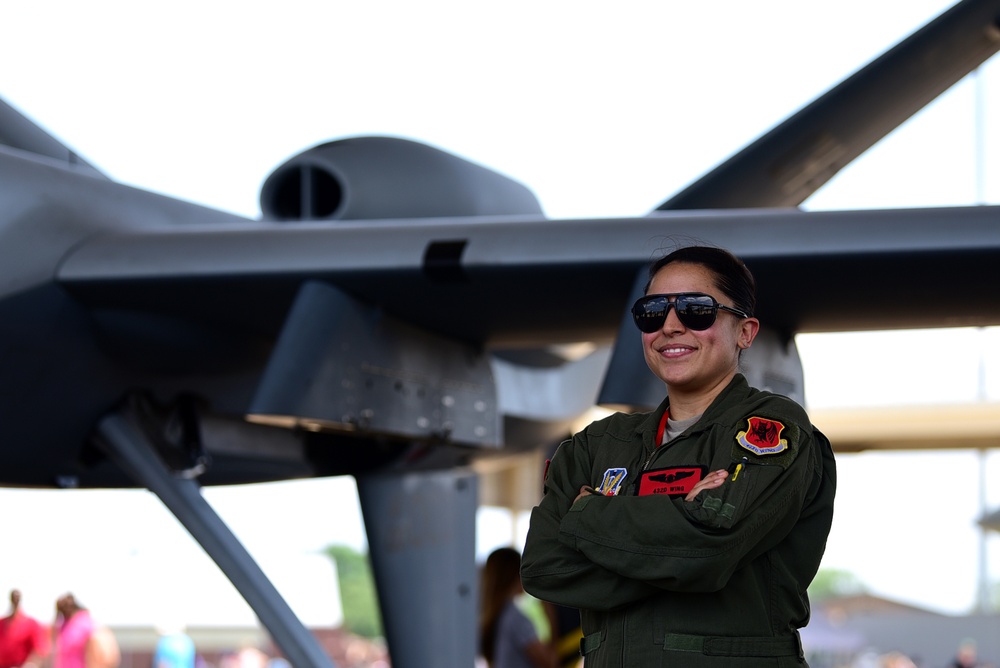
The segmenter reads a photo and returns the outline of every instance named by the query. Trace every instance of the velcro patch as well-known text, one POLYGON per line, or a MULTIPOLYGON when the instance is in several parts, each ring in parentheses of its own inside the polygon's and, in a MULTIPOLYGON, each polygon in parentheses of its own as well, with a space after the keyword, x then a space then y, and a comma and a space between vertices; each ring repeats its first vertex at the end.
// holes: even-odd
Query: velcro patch
POLYGON ((738 432, 736 439, 739 445, 759 456, 778 454, 788 449, 788 441, 781 438, 781 434, 785 427, 781 422, 765 418, 755 416, 747 418, 748 423, 747 430, 738 432))
POLYGON ((707 467, 698 465, 674 467, 648 471, 641 474, 636 485, 637 495, 641 496, 657 494, 664 494, 672 497, 679 496, 686 496, 698 482, 704 478, 707 472, 707 467))
POLYGON ((610 468, 605 471, 601 484, 595 490, 600 494, 606 496, 614 496, 618 494, 624 481, 627 476, 627 468, 610 468))

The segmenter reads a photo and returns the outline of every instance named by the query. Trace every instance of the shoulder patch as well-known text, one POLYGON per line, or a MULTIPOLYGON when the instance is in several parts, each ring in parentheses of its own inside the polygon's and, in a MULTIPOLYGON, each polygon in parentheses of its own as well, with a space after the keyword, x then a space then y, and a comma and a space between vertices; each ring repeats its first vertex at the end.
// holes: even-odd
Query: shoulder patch
POLYGON ((600 494, 606 496, 617 496, 627 476, 627 468, 608 468, 605 472, 601 483, 597 486, 596 491, 600 494))
POLYGON ((784 424, 776 420, 754 416, 747 418, 747 429, 737 433, 736 439, 740 446, 759 456, 780 454, 788 449, 788 441, 781 438, 782 433, 785 428, 784 424))

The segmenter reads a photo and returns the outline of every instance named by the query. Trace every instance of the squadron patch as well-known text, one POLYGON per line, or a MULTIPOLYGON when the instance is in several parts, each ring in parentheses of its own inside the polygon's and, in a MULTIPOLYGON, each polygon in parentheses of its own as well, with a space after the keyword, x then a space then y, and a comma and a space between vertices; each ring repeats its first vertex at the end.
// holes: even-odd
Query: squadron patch
POLYGON ((741 446, 757 455, 775 455, 787 450, 788 444, 787 440, 781 438, 781 434, 785 427, 781 422, 761 417, 749 417, 747 430, 737 433, 736 440, 741 446))
POLYGON ((605 471, 602 481, 596 489, 597 492, 605 496, 617 496, 627 476, 627 468, 610 468, 605 471))

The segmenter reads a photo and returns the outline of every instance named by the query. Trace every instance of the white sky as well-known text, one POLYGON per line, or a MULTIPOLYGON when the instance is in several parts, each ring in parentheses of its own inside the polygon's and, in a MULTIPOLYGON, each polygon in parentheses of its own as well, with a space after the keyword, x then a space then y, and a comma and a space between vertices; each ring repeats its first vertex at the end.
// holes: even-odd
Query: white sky
MULTIPOLYGON (((0 40, 0 94, 116 180, 253 217, 260 185, 271 169, 299 151, 322 141, 359 134, 387 134, 418 139, 504 172, 534 189, 549 217, 642 215, 948 6, 945 0, 886 1, 874 12, 871 1, 723 0, 715 3, 575 0, 310 2, 77 2, 40 0, 6 11, 4 40, 0 40)), ((253 619, 233 590, 153 496, 143 492, 0 490, 6 544, 23 547, 0 555, 0 591, 19 585, 28 610, 48 619, 55 595, 70 589, 111 623, 253 619)), ((975 453, 841 455, 837 518, 824 565, 851 570, 877 593, 953 613, 967 610, 974 602, 978 552, 979 478, 975 453)), ((975 81, 966 80, 851 166, 806 204, 815 209, 956 205, 1000 202, 999 60, 994 58, 975 81), (977 127, 977 108, 989 122, 977 127)), ((998 330, 800 336, 810 407, 1000 400, 998 330)), ((342 478, 205 491, 206 495, 308 621, 326 622, 316 589, 333 577, 309 555, 329 543, 364 544, 353 480, 342 478)), ((509 526, 489 511, 481 522, 480 556, 508 538, 509 526)), ((990 538, 991 577, 1000 580, 1000 547, 990 538)), ((988 480, 997 479, 997 457, 989 455, 988 480)), ((986 499, 991 510, 1000 504, 996 491, 986 499)))

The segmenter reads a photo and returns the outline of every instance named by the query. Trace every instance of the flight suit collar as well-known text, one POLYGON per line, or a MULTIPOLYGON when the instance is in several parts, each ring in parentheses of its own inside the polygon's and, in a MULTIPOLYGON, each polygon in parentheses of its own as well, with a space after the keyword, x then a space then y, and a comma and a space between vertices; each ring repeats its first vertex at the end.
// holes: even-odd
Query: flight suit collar
MULTIPOLYGON (((738 372, 731 381, 713 401, 699 420, 686 433, 692 433, 703 430, 712 424, 724 414, 726 407, 732 405, 733 400, 741 400, 749 394, 751 389, 745 377, 738 372)), ((658 445, 657 436, 659 427, 665 412, 669 410, 669 396, 667 396, 655 410, 647 414, 645 419, 637 426, 636 431, 637 436, 646 448, 654 448, 658 445)))

